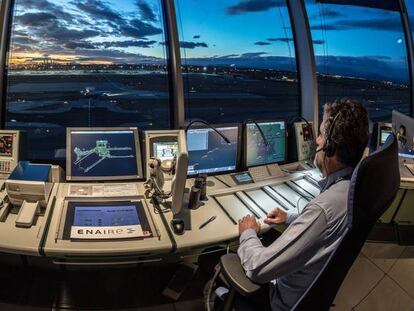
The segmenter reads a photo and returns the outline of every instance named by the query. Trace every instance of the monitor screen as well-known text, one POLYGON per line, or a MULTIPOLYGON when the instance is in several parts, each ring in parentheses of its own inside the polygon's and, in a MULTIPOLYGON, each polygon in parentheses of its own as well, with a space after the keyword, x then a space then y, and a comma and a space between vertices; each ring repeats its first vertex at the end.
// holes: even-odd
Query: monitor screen
POLYGON ((154 141, 152 144, 152 156, 157 158, 161 160, 161 161, 166 160, 171 160, 175 158, 177 154, 178 148, 178 141, 176 140, 174 141, 154 141))
POLYGON ((137 211, 135 205, 122 205, 104 206, 95 205, 91 206, 75 206, 73 226, 97 226, 101 227, 108 226, 121 226, 136 225, 140 224, 140 222, 137 211))
POLYGON ((246 141, 245 145, 246 159, 246 167, 250 167, 272 163, 283 162, 285 161, 286 146, 285 121, 271 121, 267 122, 257 122, 268 142, 267 146, 257 126, 253 123, 246 123, 246 141))
POLYGON ((108 180, 135 179, 141 177, 140 168, 140 153, 138 139, 138 132, 136 128, 126 129, 84 129, 68 128, 67 155, 67 180, 108 180))
POLYGON ((380 146, 382 146, 386 141, 389 135, 392 133, 392 129, 390 128, 381 128, 380 131, 380 146))
POLYGON ((236 169, 238 154, 239 126, 224 126, 216 128, 230 141, 230 145, 219 135, 214 130, 207 128, 189 129, 187 133, 187 144, 189 160, 188 169, 188 175, 194 175, 202 173, 210 174, 211 173, 217 173, 233 171, 236 169))
POLYGON ((407 156, 411 157, 414 153, 414 119, 404 114, 397 111, 393 110, 392 115, 392 126, 394 131, 395 131, 398 142, 398 147, 400 156, 407 156))
POLYGON ((12 157, 13 153, 13 134, 0 134, 0 156, 3 156, 12 157))

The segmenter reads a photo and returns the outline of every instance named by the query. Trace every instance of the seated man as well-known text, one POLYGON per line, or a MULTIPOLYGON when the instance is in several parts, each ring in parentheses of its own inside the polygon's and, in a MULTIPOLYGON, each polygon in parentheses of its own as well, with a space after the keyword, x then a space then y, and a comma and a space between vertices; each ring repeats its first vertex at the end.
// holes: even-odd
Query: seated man
POLYGON ((287 213, 280 209, 275 209, 268 214, 264 222, 270 225, 286 222, 289 226, 280 237, 267 247, 263 246, 257 235, 260 227, 253 216, 247 216, 239 221, 240 246, 238 250, 239 257, 248 277, 253 281, 259 283, 269 283, 269 304, 272 310, 288 310, 292 308, 320 271, 331 253, 338 245, 340 238, 343 234, 347 223, 347 201, 350 179, 354 168, 360 160, 369 138, 367 113, 365 109, 359 102, 343 99, 325 105, 324 110, 323 120, 320 126, 320 133, 316 140, 317 146, 316 156, 314 162, 326 178, 320 182, 321 192, 317 197, 310 201, 300 214, 287 213))

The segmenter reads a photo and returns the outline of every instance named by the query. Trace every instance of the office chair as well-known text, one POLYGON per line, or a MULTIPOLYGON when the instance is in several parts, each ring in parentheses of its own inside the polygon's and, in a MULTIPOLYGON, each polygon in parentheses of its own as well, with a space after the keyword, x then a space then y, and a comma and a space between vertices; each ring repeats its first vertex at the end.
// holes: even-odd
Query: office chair
MULTIPOLYGON (((309 310, 329 310, 336 295, 347 273, 360 251, 370 231, 377 220, 393 201, 399 188, 400 180, 398 160, 398 145, 394 135, 390 135, 386 142, 381 148, 364 159, 358 164, 353 173, 348 194, 348 223, 339 245, 336 250, 332 253, 321 271, 293 308, 294 311, 309 310)), ((237 254, 228 254, 221 257, 220 262, 222 274, 231 286, 230 292, 224 304, 224 311, 231 310, 234 298, 237 293, 247 297, 260 289, 260 285, 251 282, 246 276, 237 254)))

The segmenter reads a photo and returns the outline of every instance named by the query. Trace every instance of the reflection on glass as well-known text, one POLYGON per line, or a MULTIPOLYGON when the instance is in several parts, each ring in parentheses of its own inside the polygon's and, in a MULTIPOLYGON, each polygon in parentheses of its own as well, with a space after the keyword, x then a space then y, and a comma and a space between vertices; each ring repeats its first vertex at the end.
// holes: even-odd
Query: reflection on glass
MULTIPOLYGON (((329 4, 330 0, 324 3, 314 0, 305 0, 312 35, 318 75, 320 109, 324 103, 342 97, 348 97, 360 100, 368 110, 370 118, 373 122, 391 120, 391 111, 395 109, 405 113, 409 113, 409 74, 404 33, 397 5, 387 7, 381 1, 369 3, 370 7, 365 7, 362 1, 360 5, 355 5, 355 1, 347 5, 329 4)), ((346 4, 346 0, 340 3, 346 4)))
POLYGON ((65 139, 66 127, 129 126, 137 126, 141 128, 169 128, 169 99, 164 30, 161 8, 161 0, 155 1, 144 0, 106 1, 91 0, 57 1, 46 1, 16 0, 14 8, 10 52, 8 62, 8 74, 6 127, 27 130, 29 137, 29 155, 31 159, 46 160, 64 158, 65 139))
POLYGON ((249 118, 259 119, 282 119, 289 120, 299 115, 298 85, 294 47, 289 16, 285 1, 270 1, 236 0, 204 1, 183 0, 175 0, 176 5, 184 80, 186 111, 186 119, 200 118, 213 123, 240 122, 249 118))

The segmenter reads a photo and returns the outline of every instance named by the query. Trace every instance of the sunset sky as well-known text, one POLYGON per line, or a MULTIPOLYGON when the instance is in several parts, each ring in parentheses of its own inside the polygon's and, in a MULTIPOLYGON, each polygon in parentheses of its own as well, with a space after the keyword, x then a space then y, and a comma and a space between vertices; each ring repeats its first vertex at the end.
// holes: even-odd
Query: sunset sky
MULTIPOLYGON (((165 63, 166 57, 164 31, 160 0, 49 0, 15 0, 10 64, 41 62, 46 57, 65 63, 89 63, 118 64, 165 63)), ((203 0, 175 0, 183 64, 238 66, 288 70, 296 71, 295 53, 289 16, 284 0, 212 0, 207 2, 203 0)), ((408 81, 405 41, 398 12, 360 7, 317 3, 313 0, 306 0, 306 7, 310 22, 318 70, 323 73, 349 75, 401 81, 408 81)))

